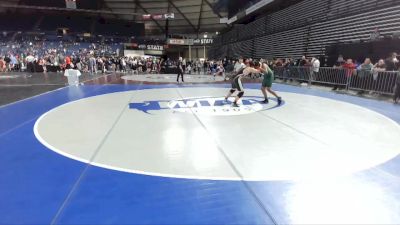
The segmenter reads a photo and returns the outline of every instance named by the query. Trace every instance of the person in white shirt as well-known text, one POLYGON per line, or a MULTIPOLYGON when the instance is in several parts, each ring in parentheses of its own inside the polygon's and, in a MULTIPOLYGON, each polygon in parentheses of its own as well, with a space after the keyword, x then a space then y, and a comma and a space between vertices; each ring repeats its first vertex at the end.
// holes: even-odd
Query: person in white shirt
POLYGON ((71 69, 66 69, 64 73, 64 77, 65 75, 68 79, 68 82, 70 86, 74 85, 78 86, 79 84, 79 78, 81 75, 80 71, 79 70, 71 69))
POLYGON ((121 68, 123 73, 127 72, 126 71, 126 63, 125 58, 121 58, 121 63, 120 61, 121 65, 121 68))
POLYGON ((243 59, 239 59, 238 62, 237 60, 234 66, 234 72, 236 73, 240 71, 241 69, 245 67, 245 64, 243 63, 243 59))
POLYGON ((34 64, 35 58, 32 54, 28 54, 27 58, 26 56, 27 67, 27 71, 29 72, 33 72, 35 71, 34 64))
POLYGON ((320 68, 320 61, 316 58, 312 58, 311 65, 312 63, 312 68, 313 72, 318 73, 320 68))
POLYGON ((225 70, 222 64, 222 63, 217 66, 217 70, 215 74, 214 73, 214 77, 217 76, 223 76, 224 78, 224 74, 225 70))
POLYGON ((184 73, 186 71, 186 67, 187 65, 186 60, 184 57, 182 60, 182 66, 184 73))
POLYGON ((197 71, 199 75, 201 73, 201 69, 202 65, 201 61, 197 61, 196 65, 197 67, 197 71))
POLYGON ((311 61, 311 77, 316 80, 320 79, 319 78, 318 75, 320 67, 320 62, 317 58, 313 57, 311 61))

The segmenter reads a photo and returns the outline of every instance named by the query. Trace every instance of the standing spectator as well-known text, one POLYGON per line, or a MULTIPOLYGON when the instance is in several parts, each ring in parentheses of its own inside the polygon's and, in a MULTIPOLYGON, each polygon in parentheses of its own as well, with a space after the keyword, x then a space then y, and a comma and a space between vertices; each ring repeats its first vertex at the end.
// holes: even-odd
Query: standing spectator
POLYGON ((346 71, 346 77, 351 77, 353 75, 355 68, 356 70, 356 65, 354 64, 352 59, 347 59, 346 63, 343 64, 342 69, 343 67, 346 71))
POLYGON ((225 70, 223 64, 224 63, 221 63, 217 66, 216 71, 214 75, 214 77, 219 76, 221 76, 225 78, 224 74, 225 70))
POLYGON ((95 59, 93 55, 91 55, 89 59, 89 69, 90 73, 97 73, 96 59, 95 59))
POLYGON ((313 57, 311 61, 311 77, 318 80, 318 78, 320 67, 320 62, 317 58, 313 57))
POLYGON ((204 58, 203 66, 204 74, 208 73, 207 72, 208 65, 208 61, 205 59, 204 58))
MULTIPOLYGON (((344 69, 345 77, 344 79, 346 79, 346 85, 350 84, 349 83, 350 78, 353 74, 356 68, 357 68, 355 64, 354 64, 352 59, 347 59, 345 63, 344 63, 339 67, 335 67, 338 68, 342 68, 344 69)), ((335 85, 333 89, 334 91, 342 88, 338 85, 335 85)))
POLYGON ((302 58, 298 60, 297 64, 298 66, 298 70, 300 79, 305 81, 309 80, 309 75, 308 77, 309 71, 309 69, 305 67, 309 66, 309 63, 306 57, 307 56, 302 56, 302 58))
POLYGON ((376 73, 377 75, 377 73, 386 71, 386 65, 384 60, 382 59, 381 58, 378 62, 378 63, 375 64, 373 70, 374 74, 376 73))
POLYGON ((1 56, 0 59, 0 72, 4 72, 6 67, 6 64, 3 58, 1 56))
POLYGON ((306 57, 306 56, 303 55, 302 57, 297 64, 299 65, 297 66, 303 67, 308 65, 309 63, 306 57))
POLYGON ((379 28, 375 28, 373 32, 372 32, 370 36, 370 40, 373 41, 379 40, 380 37, 380 33, 379 28))
POLYGON ((397 53, 393 52, 395 53, 392 53, 390 57, 386 60, 385 65, 386 63, 386 70, 389 71, 398 71, 399 69, 399 60, 397 58, 397 53))
POLYGON ((361 64, 358 68, 360 71, 371 72, 373 68, 373 65, 370 59, 371 58, 366 58, 363 64, 361 64))
POLYGON ((120 61, 121 68, 121 72, 126 73, 126 62, 124 57, 122 57, 120 61))
POLYGON ((333 68, 342 68, 343 64, 345 64, 345 61, 342 55, 339 55, 337 60, 334 65, 333 68))
MULTIPOLYGON (((361 82, 359 87, 362 89, 372 90, 371 89, 371 82, 369 82, 369 78, 371 74, 373 69, 373 65, 370 59, 371 58, 366 58, 364 62, 357 68, 358 70, 358 76, 361 82)), ((362 91, 360 91, 359 94, 362 94, 362 91)))
POLYGON ((245 67, 245 63, 244 65, 243 60, 241 57, 238 61, 237 60, 234 66, 234 73, 238 73, 239 71, 245 67))
POLYGON ((65 59, 65 69, 71 69, 72 67, 71 62, 72 64, 71 59, 69 56, 66 56, 65 59))
POLYGON ((7 55, 4 57, 5 65, 5 71, 11 71, 10 63, 11 61, 10 57, 7 55))
POLYGON ((30 53, 29 52, 27 58, 26 56, 27 67, 27 71, 32 73, 35 72, 35 67, 34 65, 35 57, 30 53))
POLYGON ((397 76, 396 83, 394 89, 394 93, 393 100, 395 104, 397 104, 399 99, 400 99, 400 77, 398 74, 397 76))
POLYGON ((11 63, 11 69, 14 70, 16 69, 18 62, 16 57, 12 54, 10 58, 11 60, 10 65, 11 63))
POLYGON ((201 73, 201 69, 202 65, 200 60, 198 60, 196 64, 197 66, 197 71, 199 75, 201 73))
POLYGON ((380 59, 374 66, 372 71, 373 75, 373 79, 374 85, 375 86, 374 90, 377 91, 380 89, 382 89, 383 88, 378 86, 376 82, 377 82, 379 78, 380 80, 379 75, 380 73, 386 71, 386 67, 385 62, 383 59, 380 59))

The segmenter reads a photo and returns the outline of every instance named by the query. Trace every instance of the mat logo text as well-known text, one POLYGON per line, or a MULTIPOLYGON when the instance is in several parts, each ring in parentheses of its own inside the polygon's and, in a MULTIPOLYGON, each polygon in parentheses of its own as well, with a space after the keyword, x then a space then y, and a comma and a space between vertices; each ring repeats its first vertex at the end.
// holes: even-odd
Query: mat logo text
POLYGON ((170 110, 174 112, 189 113, 201 114, 210 115, 240 115, 252 113, 258 111, 263 110, 263 105, 259 103, 261 101, 260 97, 245 97, 240 103, 240 107, 235 108, 231 106, 232 102, 227 101, 223 98, 203 97, 205 98, 192 98, 177 100, 146 101, 138 103, 130 103, 129 108, 141 111, 148 114, 152 114, 151 111, 170 110))

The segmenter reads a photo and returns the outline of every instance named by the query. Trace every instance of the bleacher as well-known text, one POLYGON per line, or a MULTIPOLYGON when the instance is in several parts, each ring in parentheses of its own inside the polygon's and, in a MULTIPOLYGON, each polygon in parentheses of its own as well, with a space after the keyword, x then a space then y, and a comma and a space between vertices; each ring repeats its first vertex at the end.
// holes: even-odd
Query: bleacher
POLYGON ((368 12, 332 20, 315 24, 311 26, 310 39, 309 41, 308 54, 313 55, 320 55, 322 50, 328 45, 339 42, 354 42, 369 41, 370 35, 375 28, 378 27, 382 36, 389 36, 400 30, 400 19, 398 16, 400 12, 400 5, 396 6, 386 8, 368 12))
POLYGON ((240 32, 238 32, 238 38, 241 40, 254 37, 260 35, 261 35, 265 32, 266 24, 266 17, 262 17, 251 23, 247 25, 244 25, 240 27, 240 32))
POLYGON ((226 52, 210 50, 210 58, 233 57, 239 55, 259 58, 264 57, 270 58, 275 57, 298 57, 304 54, 315 55, 315 56, 324 54, 326 46, 336 42, 365 41, 369 39, 370 35, 377 26, 380 29, 381 35, 391 35, 400 30, 400 19, 396 18, 400 10, 400 0, 367 0, 362 2, 355 0, 305 0, 282 10, 265 16, 251 23, 245 25, 237 26, 228 32, 220 35, 218 41, 214 42, 213 48, 221 49, 222 46, 230 46, 226 52), (248 42, 252 43, 256 49, 248 49, 248 42), (261 20, 265 23, 264 29, 260 29, 261 20), (246 46, 241 47, 242 44, 246 46))
POLYGON ((362 2, 358 1, 340 0, 334 0, 336 1, 331 1, 330 6, 329 15, 348 15, 358 11, 368 11, 375 10, 378 8, 386 7, 390 7, 394 5, 399 2, 396 0, 363 0, 362 2))
POLYGON ((53 7, 57 7, 61 8, 66 6, 65 0, 51 0, 47 1, 39 0, 22 0, 18 3, 22 5, 40 6, 53 7))
POLYGON ((261 37, 255 39, 256 52, 254 57, 259 58, 265 58, 282 57, 280 58, 289 57, 300 57, 304 51, 306 43, 305 44, 306 37, 307 27, 298 28, 269 35, 261 37))
POLYGON ((267 29, 267 33, 279 32, 285 30, 306 25, 309 22, 323 19, 326 15, 328 8, 328 0, 306 0, 274 13, 269 17, 267 29))

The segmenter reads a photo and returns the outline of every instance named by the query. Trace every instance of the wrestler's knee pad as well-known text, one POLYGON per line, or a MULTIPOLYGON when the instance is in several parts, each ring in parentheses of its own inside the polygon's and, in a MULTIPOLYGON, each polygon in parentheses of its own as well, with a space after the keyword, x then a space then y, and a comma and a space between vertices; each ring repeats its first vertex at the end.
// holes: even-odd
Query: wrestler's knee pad
POLYGON ((242 90, 241 92, 239 92, 238 96, 239 98, 243 97, 244 93, 242 90))
POLYGON ((232 95, 235 91, 235 89, 231 89, 230 92, 232 95))

